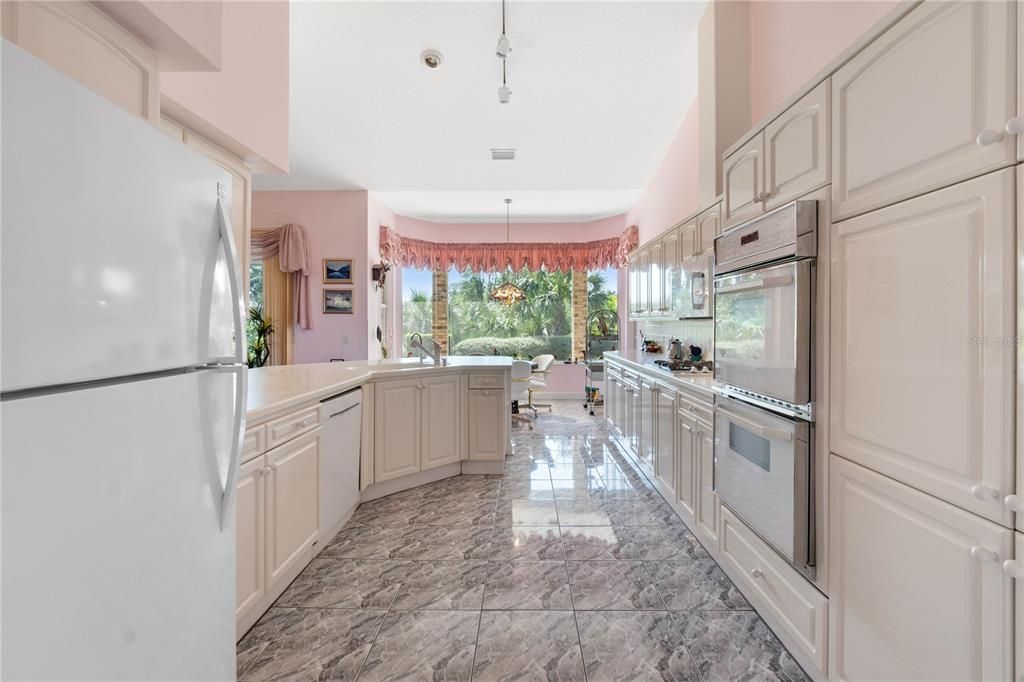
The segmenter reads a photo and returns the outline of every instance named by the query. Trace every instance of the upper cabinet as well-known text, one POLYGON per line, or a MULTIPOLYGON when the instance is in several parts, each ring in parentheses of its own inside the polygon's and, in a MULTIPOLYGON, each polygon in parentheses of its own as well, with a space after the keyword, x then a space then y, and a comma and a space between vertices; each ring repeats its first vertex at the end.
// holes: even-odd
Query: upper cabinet
POLYGON ((830 83, 827 79, 778 117, 768 127, 730 155, 723 164, 723 178, 724 198, 722 210, 725 227, 732 227, 797 198, 829 182, 829 93, 830 83))
POLYGON ((698 215, 695 224, 695 246, 692 255, 708 252, 714 247, 714 239, 721 233, 722 222, 721 217, 721 204, 717 203, 698 215))
POLYGON ((159 120, 159 74, 156 54, 88 2, 4 1, 0 7, 3 37, 126 110, 154 123, 159 120))
POLYGON ((784 204, 828 183, 829 179, 829 91, 830 83, 827 79, 768 125, 764 132, 765 166, 765 209, 769 210, 784 204))
POLYGON ((834 74, 832 89, 832 173, 833 219, 838 220, 900 201, 1015 162, 1018 141, 1003 129, 1016 112, 1016 47, 1013 40, 1016 25, 1015 2, 924 2, 834 74))
POLYGON ((757 216, 763 212, 763 198, 764 190, 763 171, 764 139, 763 134, 759 134, 727 157, 723 163, 723 216, 726 227, 738 224, 757 216))
POLYGON ((1015 335, 1014 292, 1016 287, 1014 169, 1006 169, 834 225, 831 248, 831 451, 993 521, 1009 525, 1011 519, 1001 500, 1014 490, 1014 391, 1015 335))
POLYGON ((1024 161, 1024 10, 1018 8, 1017 17, 1018 21, 1017 28, 1017 116, 1008 126, 1008 131, 1015 134, 1017 141, 1017 156, 1018 160, 1024 161))

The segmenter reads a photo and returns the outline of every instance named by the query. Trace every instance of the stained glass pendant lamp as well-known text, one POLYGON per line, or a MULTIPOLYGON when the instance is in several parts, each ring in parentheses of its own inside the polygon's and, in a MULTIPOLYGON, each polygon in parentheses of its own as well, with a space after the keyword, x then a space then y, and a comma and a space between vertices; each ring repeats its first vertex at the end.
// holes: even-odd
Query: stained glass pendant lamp
MULTIPOLYGON (((525 292, 520 288, 510 281, 506 281, 494 289, 491 293, 490 298, 506 306, 510 306, 525 300, 526 296, 525 292)), ((505 199, 506 209, 506 243, 510 243, 510 205, 512 201, 509 197, 505 199)))

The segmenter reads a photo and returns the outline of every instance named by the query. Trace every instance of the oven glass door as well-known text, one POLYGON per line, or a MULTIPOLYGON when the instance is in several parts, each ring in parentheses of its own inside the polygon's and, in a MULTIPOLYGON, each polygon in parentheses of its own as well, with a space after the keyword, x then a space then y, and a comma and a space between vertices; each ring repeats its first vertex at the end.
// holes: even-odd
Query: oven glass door
POLYGON ((715 379, 723 383, 799 405, 810 402, 809 364, 810 360, 811 261, 804 260, 738 273, 717 276, 715 280, 715 379))
POLYGON ((809 476, 808 423, 785 418, 729 398, 719 398, 715 410, 714 452, 715 456, 714 488, 724 502, 760 535, 793 564, 808 563, 807 547, 810 524, 809 476))

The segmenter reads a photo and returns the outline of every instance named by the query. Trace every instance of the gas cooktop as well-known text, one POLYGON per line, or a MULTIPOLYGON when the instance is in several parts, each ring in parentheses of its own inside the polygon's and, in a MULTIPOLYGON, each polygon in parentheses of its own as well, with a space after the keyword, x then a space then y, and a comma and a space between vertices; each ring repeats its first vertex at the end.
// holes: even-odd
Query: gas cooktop
POLYGON ((695 363, 689 360, 656 360, 655 364, 660 368, 667 371, 674 372, 702 373, 706 374, 711 372, 713 368, 713 361, 702 361, 695 363))

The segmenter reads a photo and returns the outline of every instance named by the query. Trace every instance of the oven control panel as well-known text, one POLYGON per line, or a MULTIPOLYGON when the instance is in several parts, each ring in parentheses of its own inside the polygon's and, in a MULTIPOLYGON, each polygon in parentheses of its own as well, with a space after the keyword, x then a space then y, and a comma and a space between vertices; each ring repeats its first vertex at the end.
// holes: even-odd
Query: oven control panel
POLYGON ((814 256, 813 252, 808 254, 799 253, 801 246, 801 236, 814 233, 816 226, 817 206, 815 201, 798 201, 786 205, 754 220, 729 230, 715 240, 715 272, 718 273, 793 256, 814 256))

